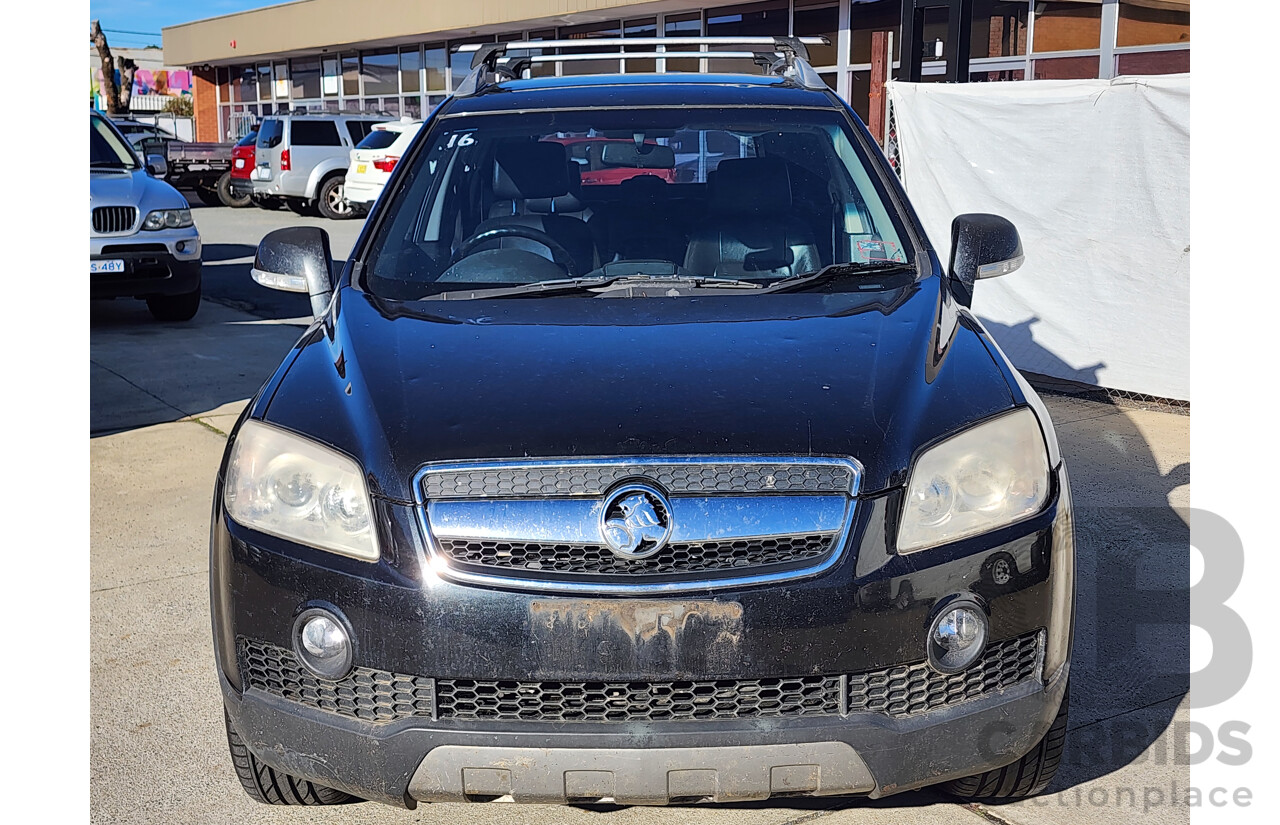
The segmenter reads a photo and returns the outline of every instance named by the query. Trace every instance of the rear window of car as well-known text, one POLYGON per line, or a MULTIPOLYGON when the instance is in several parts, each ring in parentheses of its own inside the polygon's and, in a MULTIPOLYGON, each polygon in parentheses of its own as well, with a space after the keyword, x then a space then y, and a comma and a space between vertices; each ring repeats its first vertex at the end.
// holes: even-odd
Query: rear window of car
POLYGON ((283 126, 280 120, 272 118, 268 118, 263 120, 260 126, 257 137, 256 146, 264 148, 273 148, 281 142, 283 135, 283 126))
POLYGON ((393 144, 400 133, 386 129, 375 129, 368 134, 365 138, 357 143, 356 148, 361 149, 381 149, 386 148, 393 144))
POLYGON ((235 147, 246 147, 255 145, 258 133, 255 131, 249 133, 235 143, 235 147))
POLYGON ((349 120, 345 123, 353 144, 358 146, 372 131, 374 126, 383 121, 369 120, 349 120))
POLYGON ((298 146, 341 146, 341 140, 336 125, 333 121, 321 121, 293 120, 291 127, 291 144, 298 146))

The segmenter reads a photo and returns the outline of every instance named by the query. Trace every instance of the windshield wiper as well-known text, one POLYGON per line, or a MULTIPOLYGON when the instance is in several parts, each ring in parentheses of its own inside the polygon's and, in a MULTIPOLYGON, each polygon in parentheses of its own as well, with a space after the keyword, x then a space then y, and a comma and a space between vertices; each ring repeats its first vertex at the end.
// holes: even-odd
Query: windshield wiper
POLYGON ((854 276, 861 277, 876 275, 894 275, 915 272, 915 266, 910 264, 890 261, 869 261, 833 264, 818 270, 787 277, 773 283, 766 288, 765 292, 776 293, 798 290, 825 283, 840 277, 854 276))
POLYGON ((689 286, 697 288, 761 289, 762 285, 754 282, 717 277, 664 275, 660 276, 628 275, 624 276, 586 276, 575 278, 543 281, 509 287, 499 287, 476 290, 458 290, 425 296, 422 300, 467 300, 514 297, 546 297, 565 294, 600 291, 621 287, 669 285, 674 287, 689 286))
POLYGON ((94 161, 90 161, 90 168, 130 168, 130 166, 121 161, 98 160, 94 161))

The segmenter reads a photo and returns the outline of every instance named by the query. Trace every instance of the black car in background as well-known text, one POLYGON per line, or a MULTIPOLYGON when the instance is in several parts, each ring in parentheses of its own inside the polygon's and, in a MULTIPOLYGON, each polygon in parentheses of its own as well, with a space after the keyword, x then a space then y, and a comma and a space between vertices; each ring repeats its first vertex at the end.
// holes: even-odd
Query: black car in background
POLYGON ((1064 744, 1074 599, 1074 551, 1068 475, 1045 407, 968 309, 976 281, 1016 270, 1023 257, 1016 229, 990 214, 955 218, 950 262, 941 263, 892 172, 859 118, 813 72, 797 39, 731 41, 771 70, 763 76, 678 74, 524 78, 520 44, 479 46, 468 81, 433 113, 395 170, 349 258, 331 272, 327 234, 315 227, 282 228, 262 240, 252 272, 260 284, 310 293, 315 320, 236 423, 217 477, 211 535, 212 624, 232 758, 246 792, 263 803, 324 804, 364 798, 402 806, 445 800, 643 804, 841 794, 880 796, 936 784, 965 799, 1014 799, 1040 793, 1053 777, 1064 744), (586 184, 566 145, 594 138, 628 142, 638 171, 658 145, 677 159, 680 177, 638 173, 586 184))

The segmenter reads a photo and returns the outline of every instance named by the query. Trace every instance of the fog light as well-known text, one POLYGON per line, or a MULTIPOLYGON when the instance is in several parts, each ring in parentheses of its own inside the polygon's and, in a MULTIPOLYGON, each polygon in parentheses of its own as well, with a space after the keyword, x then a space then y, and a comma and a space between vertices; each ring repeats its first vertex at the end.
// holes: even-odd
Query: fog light
POLYGON ((176 251, 180 253, 186 251, 186 241, 178 241, 175 246, 176 246, 176 251))
POLYGON ((312 608, 302 613, 294 623, 294 649, 303 665, 319 677, 330 680, 340 679, 351 670, 352 658, 352 647, 349 634, 343 622, 334 614, 319 608, 312 608))
POLYGON ((929 627, 927 644, 929 664, 936 670, 945 674, 957 673, 969 667, 981 656, 987 640, 988 625, 985 613, 977 604, 970 602, 950 603, 934 619, 929 627))

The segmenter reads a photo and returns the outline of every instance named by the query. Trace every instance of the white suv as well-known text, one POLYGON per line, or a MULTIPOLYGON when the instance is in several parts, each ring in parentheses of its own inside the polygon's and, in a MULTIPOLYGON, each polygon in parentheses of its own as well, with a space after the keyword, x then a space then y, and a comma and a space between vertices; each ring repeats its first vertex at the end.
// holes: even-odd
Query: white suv
POLYGON ((265 117, 259 126, 256 147, 256 166, 252 174, 253 194, 260 198, 281 198, 297 214, 319 214, 332 219, 344 219, 353 214, 344 192, 345 177, 350 151, 367 135, 375 124, 386 122, 386 116, 350 114, 277 114, 265 117))
POLYGON ((346 199, 357 210, 367 211, 379 197, 399 160, 404 155, 422 125, 422 120, 406 119, 402 121, 375 125, 372 131, 350 152, 350 164, 346 173, 345 192, 346 199))

